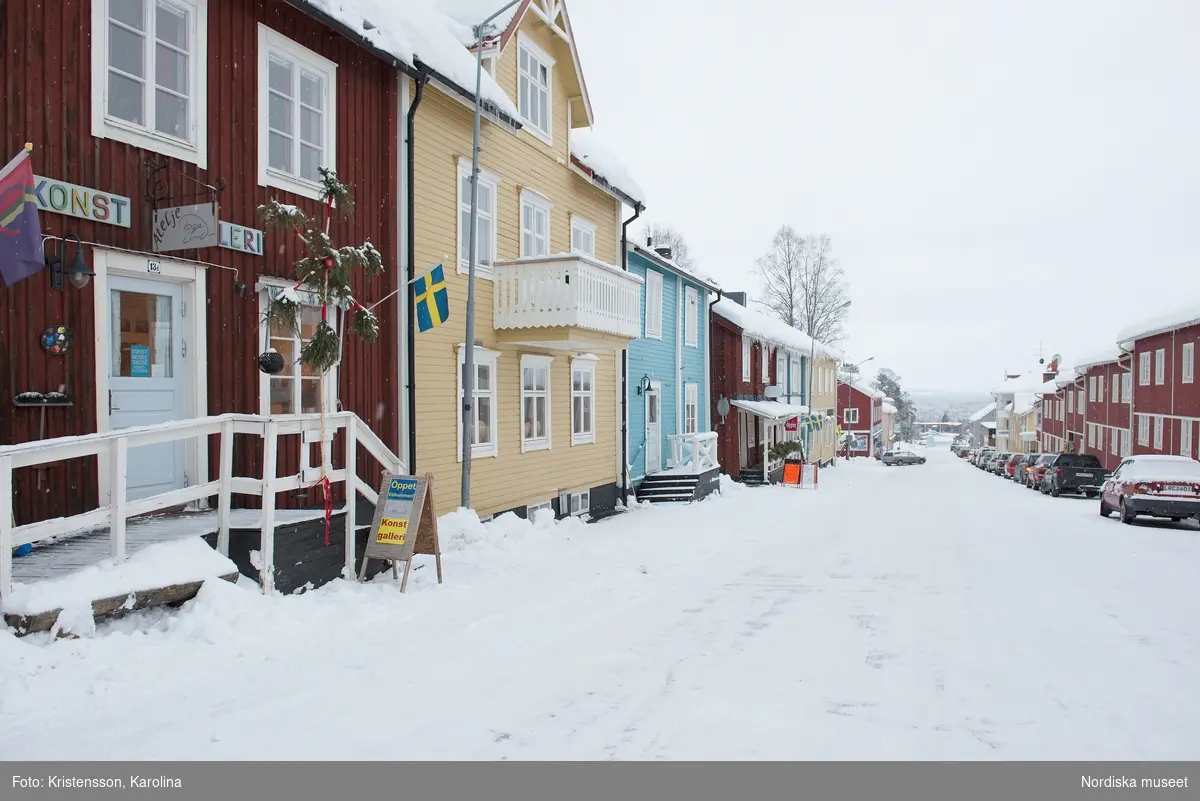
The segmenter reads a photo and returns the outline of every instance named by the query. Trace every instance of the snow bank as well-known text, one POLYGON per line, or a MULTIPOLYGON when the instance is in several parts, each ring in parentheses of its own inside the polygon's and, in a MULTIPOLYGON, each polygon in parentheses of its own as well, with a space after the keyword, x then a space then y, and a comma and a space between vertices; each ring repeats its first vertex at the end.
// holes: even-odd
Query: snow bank
POLYGON ((570 154, 596 175, 635 200, 645 204, 646 199, 643 191, 618 157, 596 138, 595 134, 589 129, 575 129, 570 132, 570 154))
POLYGON ((99 599, 206 579, 238 572, 236 565, 209 546, 203 539, 198 537, 149 546, 135 553, 121 566, 105 563, 91 566, 59 578, 28 584, 15 584, 12 596, 0 602, 0 612, 27 615, 61 608, 68 617, 76 618, 86 610, 87 619, 91 619, 90 603, 99 599))
POLYGON ((1146 319, 1119 332, 1116 342, 1124 344, 1129 343, 1137 339, 1189 326, 1200 324, 1200 305, 1194 302, 1183 307, 1146 319))
MULTIPOLYGON (((462 26, 428 0, 302 0, 307 4, 335 19, 360 35, 378 49, 388 53, 412 68, 418 59, 473 95, 476 78, 476 58, 464 47, 462 26)), ((486 71, 482 74, 481 95, 486 104, 514 119, 519 119, 518 111, 512 101, 486 71)))
MULTIPOLYGON (((713 307, 714 312, 736 325, 753 338, 805 354, 813 352, 814 340, 800 330, 790 326, 773 316, 752 310, 724 296, 713 307)), ((841 352, 818 341, 815 345, 815 354, 836 360, 841 358, 841 352)))

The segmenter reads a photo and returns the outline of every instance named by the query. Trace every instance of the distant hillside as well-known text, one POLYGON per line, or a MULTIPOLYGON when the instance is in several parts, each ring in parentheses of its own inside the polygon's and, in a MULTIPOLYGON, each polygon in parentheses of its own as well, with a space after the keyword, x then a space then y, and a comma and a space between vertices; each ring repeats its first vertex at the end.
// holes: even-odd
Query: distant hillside
POLYGON ((907 390, 917 410, 919 421, 936 421, 941 419, 944 413, 948 414, 952 421, 958 421, 968 418, 983 407, 992 402, 993 398, 989 394, 974 392, 951 392, 932 390, 907 390))

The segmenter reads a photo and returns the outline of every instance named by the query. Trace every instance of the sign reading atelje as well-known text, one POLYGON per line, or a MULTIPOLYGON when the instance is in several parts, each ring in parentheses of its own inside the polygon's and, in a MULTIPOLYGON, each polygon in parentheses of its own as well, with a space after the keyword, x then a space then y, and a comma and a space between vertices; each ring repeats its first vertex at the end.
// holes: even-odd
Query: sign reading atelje
POLYGON ((164 252, 211 247, 219 244, 219 230, 216 203, 205 203, 155 210, 153 217, 153 252, 164 252))
POLYGON ((395 566, 399 561, 406 564, 400 592, 406 591, 413 554, 431 555, 435 557, 439 585, 442 581, 442 569, 436 517, 432 495, 433 474, 420 477, 394 474, 384 472, 382 476, 375 515, 364 553, 359 580, 365 577, 368 559, 378 559, 390 562, 395 566))

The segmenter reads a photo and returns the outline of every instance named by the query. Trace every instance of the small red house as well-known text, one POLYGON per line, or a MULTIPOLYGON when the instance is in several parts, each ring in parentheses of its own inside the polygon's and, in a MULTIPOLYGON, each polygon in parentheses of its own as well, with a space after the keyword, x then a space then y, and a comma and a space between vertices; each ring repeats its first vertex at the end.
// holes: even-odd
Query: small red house
POLYGON ((1200 387, 1196 379, 1196 352, 1200 337, 1200 307, 1192 306, 1128 328, 1118 336, 1118 345, 1131 358, 1133 434, 1132 454, 1157 453, 1197 457, 1197 426, 1200 422, 1200 387))
POLYGON ((1084 452, 1096 455, 1108 470, 1113 470, 1124 456, 1130 453, 1129 409, 1132 386, 1132 377, 1129 367, 1131 360, 1129 355, 1114 351, 1087 358, 1076 364, 1076 370, 1083 380, 1086 399, 1084 452))
POLYGON ((838 372, 837 403, 838 417, 844 437, 848 436, 844 450, 851 456, 861 455, 878 456, 885 450, 882 440, 882 414, 881 409, 884 393, 869 386, 861 376, 838 372))

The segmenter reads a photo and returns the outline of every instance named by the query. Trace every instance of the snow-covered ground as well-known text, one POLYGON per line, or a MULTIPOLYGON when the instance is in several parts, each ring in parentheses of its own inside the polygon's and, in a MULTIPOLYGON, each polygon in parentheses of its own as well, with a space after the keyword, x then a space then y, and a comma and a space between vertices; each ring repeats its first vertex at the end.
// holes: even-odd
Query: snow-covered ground
POLYGON ((1195 523, 1124 525, 1097 515, 1097 502, 1045 497, 972 468, 947 452, 930 449, 927 465, 889 469, 865 458, 822 472, 819 491, 736 487, 701 504, 647 508, 595 525, 469 524, 462 513, 444 523, 446 584, 438 588, 426 566, 403 597, 389 577, 362 587, 341 582, 305 596, 267 599, 244 587, 212 582, 180 611, 145 611, 74 642, 0 635, 0 754, 9 759, 1195 759, 1200 755, 1200 530, 1195 523))

